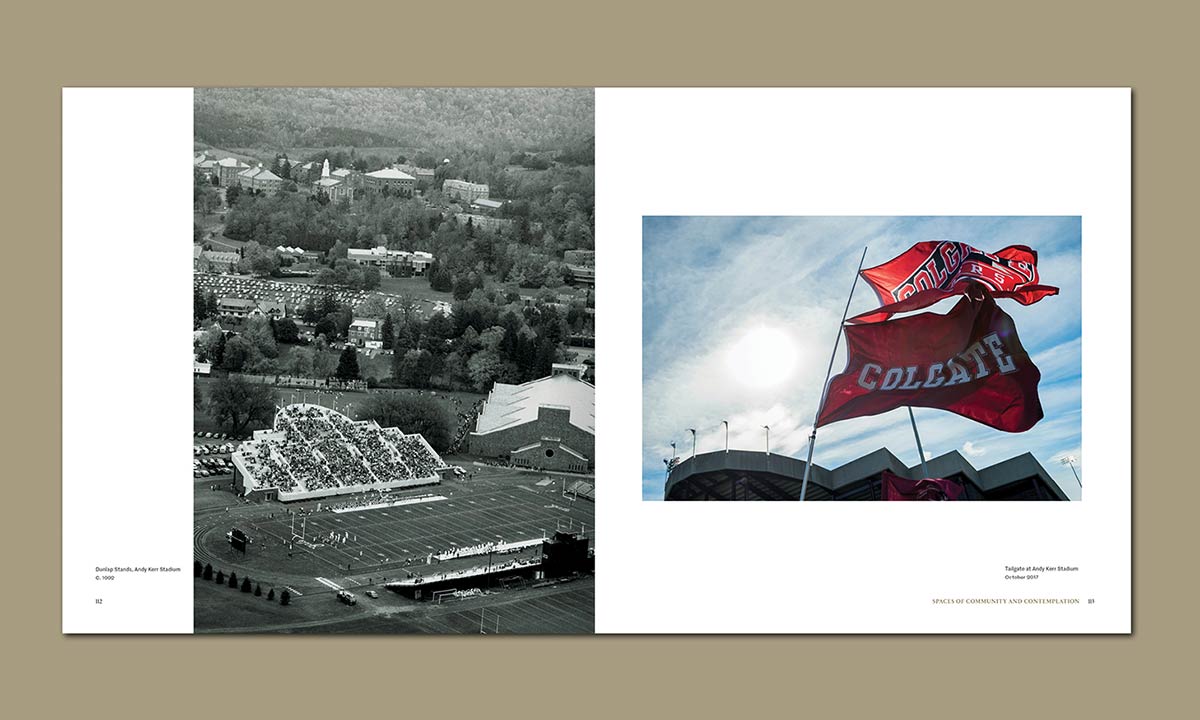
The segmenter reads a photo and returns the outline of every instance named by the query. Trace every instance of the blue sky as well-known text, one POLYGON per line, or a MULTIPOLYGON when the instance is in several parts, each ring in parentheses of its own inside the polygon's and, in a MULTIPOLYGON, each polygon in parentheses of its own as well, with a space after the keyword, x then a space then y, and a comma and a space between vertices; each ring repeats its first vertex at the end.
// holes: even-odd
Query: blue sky
MULTIPOLYGON (((945 411, 914 408, 925 452, 930 458, 956 449, 979 469, 1030 451, 1071 498, 1079 498, 1079 485, 1059 457, 1073 455, 1082 478, 1081 427, 1081 220, 1075 217, 666 217, 643 219, 643 500, 662 500, 664 462, 674 440, 681 458, 691 454, 690 426, 698 429, 698 453, 724 447, 723 419, 729 419, 731 448, 765 449, 764 425, 770 425, 772 452, 803 458, 839 321, 864 246, 869 246, 864 268, 884 263, 919 241, 945 239, 965 242, 986 252, 1021 243, 1038 251, 1041 283, 1060 287, 1060 294, 1027 307, 1010 300, 997 301, 1014 318, 1020 338, 1043 376, 1038 390, 1046 416, 1032 430, 1018 434, 1000 432, 945 411), (748 331, 761 327, 792 345, 790 370, 767 368, 782 375, 778 382, 764 386, 746 371, 746 362, 758 367, 757 359, 743 354, 748 331)), ((919 462, 906 409, 835 423, 818 431, 814 463, 830 469, 884 446, 910 466, 919 462)), ((850 306, 850 316, 879 306, 874 292, 860 280, 850 306)), ((833 373, 845 367, 845 341, 839 343, 833 373)), ((948 299, 925 311, 946 312, 955 302, 948 299)))

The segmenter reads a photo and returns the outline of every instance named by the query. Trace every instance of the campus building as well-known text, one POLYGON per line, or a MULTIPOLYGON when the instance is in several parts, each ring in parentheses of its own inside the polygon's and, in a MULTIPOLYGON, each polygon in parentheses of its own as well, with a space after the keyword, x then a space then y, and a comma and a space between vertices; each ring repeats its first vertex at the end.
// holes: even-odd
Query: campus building
MULTIPOLYGON (((704 453, 686 459, 670 468, 664 492, 665 500, 798 500, 806 463, 790 456, 742 450, 729 450, 704 453)), ((1030 452, 978 470, 955 450, 927 461, 928 477, 948 479, 964 488, 960 500, 1068 500, 1067 496, 1030 452)), ((831 470, 812 464, 805 500, 881 500, 882 473, 886 470, 910 481, 924 477, 920 464, 909 468, 887 449, 880 449, 831 470)))
POLYGON ((474 455, 506 459, 514 465, 551 470, 586 472, 594 467, 595 430, 595 387, 581 379, 587 367, 581 365, 553 364, 551 376, 518 385, 495 383, 477 418, 475 430, 468 436, 469 450, 474 455))
POLYGON ((382 341, 382 321, 371 318, 353 319, 348 331, 349 340, 359 347, 371 346, 382 341))
POLYGON ((225 158, 215 162, 213 169, 217 176, 219 185, 223 187, 228 187, 236 183, 238 174, 250 168, 249 165, 234 158, 225 158))
POLYGON ((513 224, 513 220, 485 215, 466 213, 455 213, 456 219, 460 225, 465 226, 469 220, 474 228, 488 230, 494 232, 498 231, 513 224))
POLYGON ((389 274, 396 275, 403 274, 405 268, 411 268, 412 275, 419 276, 424 275, 435 259, 431 253, 420 251, 391 250, 382 245, 374 248, 364 249, 352 248, 347 251, 347 259, 357 264, 377 267, 387 269, 389 274))
POLYGON ((205 153, 197 154, 193 159, 193 164, 194 170, 198 170, 206 177, 210 177, 214 174, 217 163, 215 159, 211 158, 205 153))
POLYGON ((399 164, 394 167, 401 171, 412 175, 419 186, 426 187, 432 187, 435 180, 435 170, 428 168, 422 168, 414 165, 404 164, 399 164))
POLYGON ((218 299, 217 314, 237 318, 264 317, 280 319, 286 317, 286 309, 284 303, 275 301, 226 296, 218 299))
POLYGON ((386 188, 392 191, 398 191, 411 196, 415 186, 415 178, 410 174, 394 168, 386 168, 365 174, 365 187, 378 191, 386 188))
POLYGON ((489 214, 496 212, 503 207, 504 202, 485 198, 481 198, 471 202, 471 210, 478 213, 489 214))
POLYGON ((482 198, 486 199, 489 195, 489 186, 485 184, 473 183, 465 180, 449 179, 443 182, 443 193, 452 198, 470 203, 482 198))
POLYGON ((236 182, 246 189, 267 193, 275 193, 282 187, 283 179, 260 165, 254 168, 249 168, 237 174, 236 182))
POLYGON ((205 272, 232 272, 236 270, 241 258, 238 252, 227 251, 203 250, 201 246, 195 244, 193 254, 194 270, 205 272))

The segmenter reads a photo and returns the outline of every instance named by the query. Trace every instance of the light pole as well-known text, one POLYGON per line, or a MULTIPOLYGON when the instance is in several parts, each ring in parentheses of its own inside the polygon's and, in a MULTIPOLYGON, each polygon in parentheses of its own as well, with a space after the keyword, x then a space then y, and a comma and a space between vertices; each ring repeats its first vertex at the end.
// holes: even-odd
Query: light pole
POLYGON ((1073 463, 1077 461, 1077 458, 1071 455, 1067 455, 1059 459, 1060 463, 1066 465, 1070 466, 1075 477, 1075 478, 1082 489, 1082 484, 1073 463))
POLYGON ((727 420, 723 420, 722 423, 725 427, 725 452, 728 453, 729 449, 729 424, 727 420))
POLYGON ((696 436, 697 434, 695 428, 689 428, 688 431, 692 434, 693 438, 693 450, 692 457, 694 458, 696 454, 696 450, 697 440, 696 436))
POLYGON ((769 425, 765 425, 761 426, 766 430, 766 442, 767 448, 766 452, 769 457, 770 453, 769 429, 769 425))

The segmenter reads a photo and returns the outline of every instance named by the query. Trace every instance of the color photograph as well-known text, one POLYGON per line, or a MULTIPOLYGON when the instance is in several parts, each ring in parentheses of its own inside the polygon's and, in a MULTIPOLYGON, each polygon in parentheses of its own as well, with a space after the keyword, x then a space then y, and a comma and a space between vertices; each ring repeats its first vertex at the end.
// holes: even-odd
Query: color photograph
POLYGON ((942 500, 1078 500, 1082 499, 1081 224, 1080 217, 645 217, 643 223, 643 500, 942 500))

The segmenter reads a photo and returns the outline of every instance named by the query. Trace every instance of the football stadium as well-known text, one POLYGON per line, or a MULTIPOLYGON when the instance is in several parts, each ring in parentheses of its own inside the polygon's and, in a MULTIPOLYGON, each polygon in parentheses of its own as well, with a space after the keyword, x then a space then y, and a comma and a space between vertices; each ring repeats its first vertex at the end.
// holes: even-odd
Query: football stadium
POLYGON ((468 436, 471 453, 504 459, 516 466, 578 472, 585 472, 594 467, 595 425, 595 387, 582 379, 587 366, 555 363, 550 376, 518 385, 495 383, 477 419, 476 429, 468 436))
POLYGON ((381 428, 373 421, 353 421, 335 410, 312 404, 291 404, 276 412, 273 429, 256 431, 252 440, 243 443, 232 455, 235 486, 241 496, 254 500, 275 499, 285 502, 361 492, 367 489, 385 490, 434 484, 448 468, 420 434, 407 435, 397 428, 381 428))
POLYGON ((195 479, 194 555, 196 560, 195 627, 197 632, 496 633, 591 633, 594 626, 594 485, 590 476, 506 466, 464 455, 448 463, 419 435, 361 420, 317 404, 297 403, 278 408, 271 427, 240 443, 202 444, 206 455, 228 452, 230 476, 214 485, 208 473, 195 479))
MULTIPOLYGON (((978 470, 955 450, 927 461, 927 472, 923 473, 920 464, 909 468, 887 449, 880 449, 831 470, 813 464, 804 500, 882 500, 885 472, 910 480, 934 476, 955 484, 962 490, 958 500, 1065 500, 1069 499, 1032 454, 1026 453, 978 470)), ((729 450, 697 454, 670 467, 664 494, 664 500, 799 500, 805 467, 805 461, 782 455, 741 450, 729 450)))

